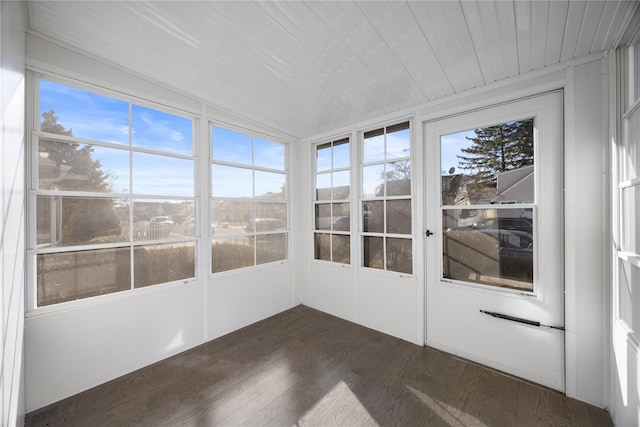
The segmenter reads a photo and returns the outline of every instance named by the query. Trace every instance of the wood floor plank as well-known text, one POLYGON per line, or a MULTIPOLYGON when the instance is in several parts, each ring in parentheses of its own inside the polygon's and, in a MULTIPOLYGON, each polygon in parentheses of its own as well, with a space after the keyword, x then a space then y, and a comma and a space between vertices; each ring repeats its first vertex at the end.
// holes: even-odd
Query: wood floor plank
POLYGON ((431 348, 417 346, 304 306, 299 306, 272 317, 27 415, 26 426, 184 426, 188 427, 227 426, 453 426, 464 427, 476 425, 489 426, 613 426, 607 411, 568 398, 561 394, 431 348))

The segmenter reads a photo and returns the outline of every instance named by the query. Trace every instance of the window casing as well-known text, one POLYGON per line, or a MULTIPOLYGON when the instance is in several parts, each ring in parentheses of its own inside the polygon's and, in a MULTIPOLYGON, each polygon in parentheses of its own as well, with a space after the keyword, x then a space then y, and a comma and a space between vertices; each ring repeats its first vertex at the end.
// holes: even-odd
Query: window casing
POLYGON ((247 134, 216 126, 211 126, 211 196, 210 201, 211 223, 210 231, 212 254, 211 272, 215 273, 268 263, 282 261, 288 259, 288 206, 286 160, 287 144, 267 140, 247 134))
POLYGON ((640 293, 638 287, 640 283, 640 224, 638 220, 640 216, 640 55, 640 40, 636 40, 630 47, 623 49, 621 97, 622 98, 621 143, 617 145, 617 152, 614 178, 616 178, 614 192, 617 205, 614 213, 617 225, 617 240, 614 266, 616 286, 614 304, 616 317, 636 342, 640 342, 640 293))
POLYGON ((314 259, 344 264, 351 264, 351 232, 351 206, 350 201, 351 193, 350 178, 350 141, 348 137, 338 140, 315 145, 314 204, 314 259))
POLYGON ((412 185, 411 132, 409 121, 364 132, 362 140, 361 197, 362 220, 361 224, 362 266, 372 268, 409 274, 413 274, 412 205, 412 185))
POLYGON ((30 208, 29 253, 35 267, 35 292, 29 303, 30 309, 90 297, 171 282, 187 281, 196 277, 196 235, 194 226, 196 213, 195 174, 196 156, 194 141, 196 119, 180 113, 172 112, 166 107, 139 102, 93 87, 47 76, 34 78, 35 101, 31 127, 29 204, 30 208))

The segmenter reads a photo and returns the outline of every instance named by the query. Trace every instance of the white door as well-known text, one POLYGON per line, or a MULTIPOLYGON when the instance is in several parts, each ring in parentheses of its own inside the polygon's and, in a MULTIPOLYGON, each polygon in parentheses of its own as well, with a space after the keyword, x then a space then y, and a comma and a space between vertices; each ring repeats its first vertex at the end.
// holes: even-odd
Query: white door
POLYGON ((558 91, 425 123, 426 213, 427 345, 467 358, 560 391, 564 391, 563 157, 562 93, 558 91))

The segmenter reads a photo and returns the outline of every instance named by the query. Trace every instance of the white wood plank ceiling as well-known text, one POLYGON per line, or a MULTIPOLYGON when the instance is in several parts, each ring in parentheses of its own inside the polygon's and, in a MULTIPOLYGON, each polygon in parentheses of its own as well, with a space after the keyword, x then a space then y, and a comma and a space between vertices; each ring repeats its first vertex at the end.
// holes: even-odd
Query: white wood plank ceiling
POLYGON ((210 103, 297 138, 307 137, 363 120, 421 105, 434 100, 575 58, 607 50, 619 39, 622 26, 638 8, 637 1, 403 1, 375 2, 345 1, 189 2, 155 1, 126 2, 62 1, 29 2, 30 26, 33 31, 47 36, 210 103))

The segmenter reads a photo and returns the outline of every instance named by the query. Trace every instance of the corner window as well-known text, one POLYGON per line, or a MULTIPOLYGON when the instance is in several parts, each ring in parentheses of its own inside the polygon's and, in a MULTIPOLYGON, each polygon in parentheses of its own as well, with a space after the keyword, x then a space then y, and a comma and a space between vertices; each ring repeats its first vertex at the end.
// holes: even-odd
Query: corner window
POLYGON ((315 199, 314 214, 314 259, 345 264, 350 264, 350 232, 351 228, 350 187, 350 145, 349 138, 316 145, 315 150, 315 188, 314 195, 315 199))
POLYGON ((153 106, 145 106, 104 94, 91 87, 77 87, 45 78, 36 79, 37 107, 34 111, 31 144, 31 173, 29 197, 31 207, 30 247, 35 258, 36 290, 33 306, 39 307, 116 292, 170 282, 183 281, 195 277, 196 239, 192 222, 196 214, 195 186, 194 119, 153 106))
POLYGON ((412 274, 413 270, 412 251, 412 187, 411 182, 412 174, 410 122, 406 122, 369 131, 363 134, 362 156, 363 160, 361 169, 362 185, 361 197, 362 219, 361 227, 362 245, 362 265, 366 267, 412 274))
POLYGON ((288 256, 288 219, 287 178, 285 165, 286 155, 286 145, 220 127, 211 126, 212 161, 211 166, 211 210, 212 274, 220 272, 285 260, 288 256))

